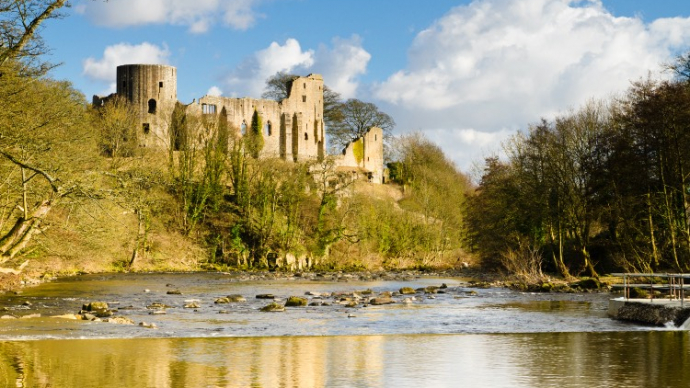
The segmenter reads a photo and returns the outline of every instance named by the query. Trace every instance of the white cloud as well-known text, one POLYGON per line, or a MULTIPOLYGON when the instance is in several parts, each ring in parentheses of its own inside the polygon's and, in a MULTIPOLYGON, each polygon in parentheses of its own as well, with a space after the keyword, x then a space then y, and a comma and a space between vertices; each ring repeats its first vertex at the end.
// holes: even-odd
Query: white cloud
POLYGON ((461 170, 466 171, 472 167, 473 162, 482 162, 485 157, 496 156, 504 157, 500 145, 516 133, 515 128, 505 128, 495 131, 485 131, 469 128, 447 128, 445 129, 427 129, 424 132, 428 139, 439 145, 450 159, 454 161, 461 170))
POLYGON ((112 27, 124 27, 147 24, 167 24, 187 26, 192 33, 203 33, 216 23, 221 22, 228 26, 240 30, 245 30, 254 25, 258 15, 253 8, 259 0, 118 0, 109 2, 99 1, 84 1, 76 6, 77 12, 84 14, 95 24, 112 27))
POLYGON ((366 72, 366 68, 371 55, 362 48, 360 40, 356 35, 349 39, 334 38, 332 48, 322 44, 317 51, 310 49, 303 50, 299 42, 295 39, 287 39, 283 45, 273 41, 266 49, 258 51, 243 61, 239 66, 228 73, 223 80, 227 90, 232 90, 234 96, 247 96, 258 97, 264 92, 266 79, 280 71, 302 75, 310 73, 319 73, 323 75, 326 84, 345 98, 354 97, 359 84, 358 77, 366 72))
POLYGON ((224 83, 228 86, 227 89, 233 90, 233 95, 259 97, 262 93, 264 89, 266 79, 280 71, 293 72, 297 69, 311 67, 314 62, 314 54, 313 50, 303 51, 298 41, 294 39, 287 39, 284 45, 274 42, 270 44, 267 48, 259 51, 244 60, 239 66, 224 77, 224 83))
POLYGON ((358 36, 354 36, 349 39, 333 38, 333 48, 329 48, 322 44, 317 51, 315 57, 315 70, 323 75, 326 84, 333 90, 341 94, 341 97, 345 99, 355 97, 357 93, 357 89, 359 85, 358 77, 366 73, 366 69, 371 56, 361 45, 361 40, 358 36))
POLYGON ((101 59, 97 59, 90 57, 83 61, 83 74, 92 80, 107 81, 114 81, 116 77, 115 68, 120 65, 133 63, 142 64, 167 64, 170 53, 167 48, 145 42, 138 45, 133 45, 126 43, 117 44, 106 48, 101 59))
POLYGON ((219 87, 215 86, 212 86, 207 92, 206 94, 209 96, 220 96, 224 93, 222 91, 219 87))
POLYGON ((417 35, 408 53, 408 66, 374 87, 374 96, 382 101, 388 113, 393 115, 401 131, 434 128, 474 128, 475 133, 457 129, 445 130, 443 146, 448 153, 459 154, 464 140, 478 147, 486 143, 486 138, 475 134, 501 133, 506 128, 523 128, 539 119, 581 104, 590 98, 605 97, 614 92, 626 89, 630 82, 656 70, 678 50, 690 43, 690 18, 660 19, 647 25, 638 18, 615 17, 604 8, 600 0, 474 0, 471 4, 456 7, 428 28, 417 35))
POLYGON ((126 43, 117 44, 106 48, 101 59, 90 57, 83 61, 83 74, 92 80, 97 81, 108 82, 110 87, 106 90, 100 94, 107 94, 115 92, 116 66, 135 63, 140 64, 167 64, 170 53, 167 48, 145 42, 138 45, 133 45, 126 43))

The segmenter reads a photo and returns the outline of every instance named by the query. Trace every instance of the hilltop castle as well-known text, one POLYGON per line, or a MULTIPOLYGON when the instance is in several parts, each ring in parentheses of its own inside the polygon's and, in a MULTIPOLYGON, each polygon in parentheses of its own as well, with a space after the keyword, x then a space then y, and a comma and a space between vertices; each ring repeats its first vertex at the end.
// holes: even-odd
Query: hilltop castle
MULTIPOLYGON (((224 107, 230 129, 234 127, 236 136, 245 136, 255 110, 262 116, 264 145, 259 157, 273 157, 295 162, 323 158, 325 154, 325 136, 323 112, 323 80, 320 75, 311 74, 305 77, 296 78, 287 85, 288 95, 282 101, 248 98, 232 98, 206 95, 185 106, 186 113, 192 115, 218 115, 224 107)), ((117 67, 116 94, 125 97, 137 110, 142 133, 141 145, 148 147, 167 147, 170 143, 169 129, 173 110, 177 103, 177 76, 175 67, 164 65, 130 64, 117 67)), ((375 183, 383 183, 383 142, 381 129, 372 127, 364 136, 350 143, 336 159, 339 171, 349 171, 356 175, 360 175, 375 183)), ((105 97, 93 96, 93 106, 103 105, 111 96, 105 97)))

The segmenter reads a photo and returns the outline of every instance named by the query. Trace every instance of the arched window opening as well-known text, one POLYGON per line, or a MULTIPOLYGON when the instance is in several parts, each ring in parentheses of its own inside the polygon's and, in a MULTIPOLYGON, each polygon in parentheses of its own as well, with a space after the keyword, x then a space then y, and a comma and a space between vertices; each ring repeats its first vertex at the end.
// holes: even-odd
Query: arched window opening
POLYGON ((246 135, 247 131, 247 125, 245 121, 243 121, 241 125, 241 133, 242 135, 246 135))
POLYGON ((308 134, 306 131, 304 134, 304 140, 308 140, 308 134))
POLYGON ((155 114, 156 113, 157 103, 155 99, 150 99, 148 102, 148 113, 153 114, 155 114))
POLYGON ((145 134, 149 134, 150 130, 150 124, 148 123, 143 123, 142 126, 144 135, 145 134))
POLYGON ((271 122, 269 121, 267 121, 265 127, 265 132, 267 136, 272 136, 272 129, 271 122))
POLYGON ((377 134, 375 134, 375 141, 377 141, 377 134))

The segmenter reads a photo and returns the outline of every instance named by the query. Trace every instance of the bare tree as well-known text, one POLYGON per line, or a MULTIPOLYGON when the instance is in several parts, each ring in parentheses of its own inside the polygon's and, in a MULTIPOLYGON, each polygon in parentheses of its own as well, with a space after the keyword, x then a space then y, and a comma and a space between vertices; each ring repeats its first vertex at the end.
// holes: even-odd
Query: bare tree
POLYGON ((337 110, 339 114, 338 120, 332 123, 328 128, 329 141, 332 147, 341 149, 346 147, 349 143, 364 135, 371 127, 378 127, 382 129, 384 140, 390 138, 392 131, 395 126, 394 120, 387 114, 381 111, 375 104, 366 102, 356 99, 350 99, 338 105, 337 110))

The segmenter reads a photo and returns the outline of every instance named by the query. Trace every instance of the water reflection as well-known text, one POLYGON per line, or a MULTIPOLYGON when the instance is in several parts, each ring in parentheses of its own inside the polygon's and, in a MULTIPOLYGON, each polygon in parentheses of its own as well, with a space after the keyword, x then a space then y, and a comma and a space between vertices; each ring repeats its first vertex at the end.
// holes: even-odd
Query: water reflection
POLYGON ((593 387, 684 386, 690 377, 690 337, 687 332, 609 332, 605 333, 549 333, 535 334, 306 337, 200 338, 167 339, 57 340, 0 343, 0 386, 107 387, 356 387, 429 387, 481 386, 498 387, 593 387))

